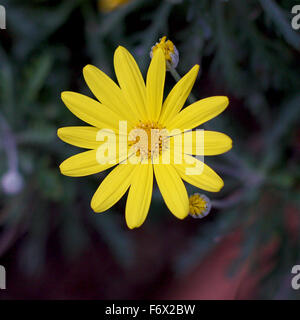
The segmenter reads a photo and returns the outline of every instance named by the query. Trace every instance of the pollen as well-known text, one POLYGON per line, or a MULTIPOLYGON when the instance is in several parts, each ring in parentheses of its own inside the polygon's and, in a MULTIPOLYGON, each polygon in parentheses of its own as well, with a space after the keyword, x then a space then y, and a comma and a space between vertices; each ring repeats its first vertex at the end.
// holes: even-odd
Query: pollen
POLYGON ((129 139, 129 147, 133 147, 135 151, 137 156, 141 156, 141 159, 152 159, 162 154, 162 153, 166 148, 167 131, 166 128, 156 122, 146 121, 148 122, 139 122, 137 125, 129 134, 128 141, 129 139))
POLYGON ((158 48, 162 49, 165 55, 167 70, 169 70, 172 68, 176 68, 178 64, 179 60, 179 53, 176 47, 173 43, 173 42, 169 40, 168 41, 166 36, 164 36, 151 48, 150 57, 152 58, 154 53, 158 48))
POLYGON ((210 211, 211 207, 211 203, 209 198, 202 194, 196 193, 192 195, 191 195, 189 199, 189 214, 194 218, 202 218, 208 215, 210 211))

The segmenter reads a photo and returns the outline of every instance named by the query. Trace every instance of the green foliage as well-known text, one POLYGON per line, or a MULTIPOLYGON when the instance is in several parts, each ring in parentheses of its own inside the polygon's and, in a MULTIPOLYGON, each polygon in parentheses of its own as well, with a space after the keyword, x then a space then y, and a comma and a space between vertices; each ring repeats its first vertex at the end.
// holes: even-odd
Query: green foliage
MULTIPOLYGON (((292 29, 290 23, 290 10, 295 1, 253 0, 208 0, 156 1, 136 0, 108 14, 99 13, 96 1, 25 1, 11 0, 2 2, 7 9, 7 30, 0 31, 0 113, 7 122, 17 145, 19 169, 25 180, 25 185, 20 194, 11 197, 1 192, 0 209, 0 242, 5 242, 7 231, 11 230, 19 235, 13 239, 23 239, 18 261, 28 274, 35 274, 44 267, 50 233, 58 234, 61 249, 66 259, 73 259, 92 244, 94 232, 105 243, 120 268, 128 271, 137 261, 136 248, 138 244, 136 233, 125 230, 124 211, 125 205, 122 201, 106 214, 96 216, 89 207, 89 200, 104 176, 78 179, 63 177, 59 171, 59 163, 79 150, 60 142, 56 136, 57 127, 81 124, 64 106, 60 99, 60 93, 67 89, 91 95, 82 78, 82 68, 88 63, 94 64, 114 78, 112 63, 114 50, 120 43, 132 51, 144 73, 149 63, 149 52, 152 45, 165 34, 175 43, 180 53, 179 73, 184 75, 196 62, 202 66, 194 91, 197 98, 218 94, 228 94, 232 104, 221 117, 209 123, 210 128, 228 133, 234 140, 234 150, 226 155, 208 159, 208 163, 224 178, 225 186, 220 194, 207 194, 211 199, 222 204, 219 209, 214 209, 207 220, 190 220, 185 224, 170 223, 169 227, 197 229, 186 238, 183 252, 177 252, 171 270, 181 275, 186 274, 232 231, 239 230, 244 234, 240 257, 231 272, 237 272, 247 257, 253 256, 254 271, 259 253, 274 237, 280 242, 271 272, 260 284, 261 298, 295 298, 294 292, 284 285, 293 265, 299 263, 299 227, 297 240, 293 242, 285 223, 287 211, 292 206, 300 220, 299 185, 300 172, 299 168, 300 70, 299 61, 300 33, 292 29), (240 194, 237 201, 227 201, 236 191, 240 194)), ((149 218, 141 229, 151 233, 151 229, 165 224, 170 214, 155 190, 149 218)), ((7 171, 7 155, 0 140, 0 177, 7 171)), ((175 85, 172 77, 168 74, 166 88, 175 85)), ((14 243, 9 242, 0 253, 6 253, 14 243)), ((168 237, 170 230, 164 230, 160 243, 168 237)), ((189 192, 195 192, 197 188, 189 187, 189 192)))

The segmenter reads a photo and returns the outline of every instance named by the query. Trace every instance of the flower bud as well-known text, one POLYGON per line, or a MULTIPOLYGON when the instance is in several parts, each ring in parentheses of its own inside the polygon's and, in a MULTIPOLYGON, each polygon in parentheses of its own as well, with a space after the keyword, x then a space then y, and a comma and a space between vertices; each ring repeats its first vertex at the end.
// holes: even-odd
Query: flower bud
POLYGON ((18 171, 15 171, 11 170, 6 173, 3 176, 1 180, 1 185, 4 192, 5 193, 11 195, 13 195, 19 193, 22 189, 24 184, 22 176, 20 175, 18 171))
POLYGON ((190 213, 188 214, 194 218, 202 218, 208 215, 211 209, 211 202, 209 198, 205 195, 197 193, 194 194, 189 197, 189 207, 190 213))
POLYGON ((151 49, 150 56, 152 58, 154 53, 158 48, 162 49, 165 55, 166 63, 167 70, 174 69, 177 67, 179 60, 179 53, 176 47, 173 43, 172 41, 168 40, 166 42, 167 37, 165 36, 158 41, 151 49))

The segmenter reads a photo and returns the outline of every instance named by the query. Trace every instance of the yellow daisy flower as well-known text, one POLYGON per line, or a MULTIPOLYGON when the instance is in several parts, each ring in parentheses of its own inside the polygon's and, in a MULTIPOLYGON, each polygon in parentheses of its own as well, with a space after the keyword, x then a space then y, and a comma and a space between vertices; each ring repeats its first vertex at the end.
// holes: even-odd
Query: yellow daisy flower
POLYGON ((104 12, 108 12, 112 11, 125 4, 133 0, 100 0, 98 1, 99 9, 104 12))
POLYGON ((123 47, 117 47, 114 57, 114 66, 119 86, 100 70, 90 64, 83 69, 84 77, 89 87, 99 102, 82 94, 71 92, 62 92, 62 100, 71 112, 91 126, 59 128, 58 135, 60 139, 70 144, 89 150, 68 158, 60 166, 61 173, 68 176, 77 177, 94 174, 115 166, 102 182, 91 201, 91 207, 96 212, 103 212, 111 207, 129 190, 126 206, 125 216, 128 227, 132 229, 141 226, 145 220, 149 210, 152 194, 154 173, 159 189, 169 210, 179 219, 185 218, 189 212, 189 199, 183 180, 199 188, 216 193, 223 187, 223 181, 211 168, 193 156, 218 155, 232 148, 232 140, 226 134, 210 131, 202 131, 203 145, 196 144, 196 131, 185 132, 198 126, 220 114, 228 106, 228 98, 223 96, 210 97, 198 101, 182 110, 196 79, 199 68, 197 64, 177 83, 163 102, 163 97, 166 69, 165 57, 162 49, 156 50, 149 67, 145 84, 137 64, 131 54, 123 47), (108 151, 112 150, 114 143, 126 145, 117 149, 114 158, 109 152, 103 153, 99 151, 105 143, 108 151), (134 130, 144 130, 146 134, 146 142, 131 135, 134 130), (162 160, 170 149, 174 155, 183 157, 181 162, 176 160, 173 155, 169 163, 162 160), (191 174, 187 171, 196 166, 201 166, 201 173, 191 174), (172 132, 172 134, 162 133, 157 140, 152 139, 152 133, 157 131, 162 132, 172 132), (184 145, 191 151, 184 153, 187 148, 180 148, 180 138, 185 138, 184 145), (103 129, 108 134, 106 142, 99 136, 99 132, 103 133, 103 129), (120 129, 120 121, 127 123, 125 131, 120 129), (130 161, 134 154, 138 161, 130 161), (115 140, 108 139, 116 134, 115 140), (180 134, 173 134, 179 130, 180 134), (139 145, 138 151, 135 145, 139 145), (128 140, 126 135, 129 131, 128 140))

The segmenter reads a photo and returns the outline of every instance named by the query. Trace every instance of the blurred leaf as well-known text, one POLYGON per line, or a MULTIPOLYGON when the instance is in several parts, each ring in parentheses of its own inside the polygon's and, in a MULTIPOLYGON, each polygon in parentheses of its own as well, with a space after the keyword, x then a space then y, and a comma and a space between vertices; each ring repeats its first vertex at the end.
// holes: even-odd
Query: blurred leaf
POLYGON ((45 53, 40 56, 36 58, 32 66, 27 71, 28 75, 27 76, 27 80, 25 80, 25 86, 23 90, 23 95, 20 100, 22 104, 26 107, 36 99, 38 94, 40 90, 43 86, 46 78, 50 73, 53 62, 51 55, 49 53, 45 53))
POLYGON ((135 255, 134 250, 134 244, 128 232, 125 232, 120 226, 120 220, 115 217, 116 213, 111 210, 108 212, 100 214, 96 214, 90 215, 90 219, 102 238, 103 238, 110 248, 115 257, 120 264, 126 267, 130 267, 134 262, 135 255))

